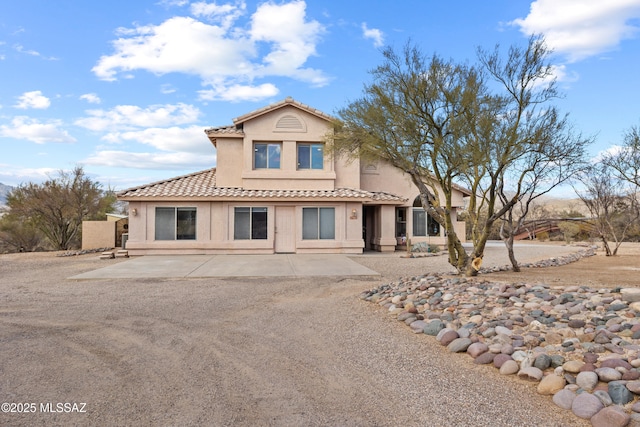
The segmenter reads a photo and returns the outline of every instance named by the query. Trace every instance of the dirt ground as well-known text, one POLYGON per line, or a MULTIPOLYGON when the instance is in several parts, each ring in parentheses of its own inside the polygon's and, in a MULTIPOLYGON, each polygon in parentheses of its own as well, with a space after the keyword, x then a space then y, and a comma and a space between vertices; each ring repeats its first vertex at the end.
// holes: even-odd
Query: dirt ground
MULTIPOLYGON (((0 413, 0 425, 17 426, 131 425, 300 426, 433 426, 456 425, 493 426, 585 426, 590 424, 553 405, 549 397, 536 394, 534 384, 498 374, 492 367, 474 365, 466 355, 450 354, 427 335, 415 335, 375 305, 359 300, 358 294, 383 282, 432 271, 447 260, 443 257, 416 259, 362 257, 353 259, 383 274, 379 281, 343 277, 242 279, 139 279, 71 280, 67 278, 120 260, 102 261, 95 255, 57 257, 53 254, 0 254, 0 402, 4 412, 0 413)), ((623 247, 620 257, 608 259, 599 255, 567 266, 524 272, 516 276, 508 273, 486 275, 502 280, 544 280, 551 283, 635 286, 640 250, 623 247)))
POLYGON ((524 269, 519 273, 503 272, 481 275, 486 279, 513 282, 525 282, 534 279, 539 282, 543 282, 553 285, 584 285, 592 287, 604 287, 608 288, 625 287, 640 287, 640 243, 623 243, 620 247, 616 256, 606 256, 603 250, 599 248, 596 255, 564 266, 535 269, 524 269))

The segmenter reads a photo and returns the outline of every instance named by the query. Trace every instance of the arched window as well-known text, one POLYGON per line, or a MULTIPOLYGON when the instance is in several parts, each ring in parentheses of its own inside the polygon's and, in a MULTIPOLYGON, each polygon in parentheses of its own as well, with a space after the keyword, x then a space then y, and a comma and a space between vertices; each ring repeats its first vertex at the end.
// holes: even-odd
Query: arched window
POLYGON ((413 236, 440 236, 440 224, 427 214, 423 208, 421 203, 420 196, 417 196, 413 203, 413 236))

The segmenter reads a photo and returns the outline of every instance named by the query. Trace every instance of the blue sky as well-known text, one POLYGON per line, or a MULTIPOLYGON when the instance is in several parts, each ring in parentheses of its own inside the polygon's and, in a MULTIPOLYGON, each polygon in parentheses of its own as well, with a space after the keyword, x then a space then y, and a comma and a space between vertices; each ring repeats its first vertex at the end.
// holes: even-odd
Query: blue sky
POLYGON ((640 0, 499 0, 485 1, 371 0, 365 3, 333 0, 263 1, 111 0, 107 1, 65 0, 23 0, 0 2, 0 183, 12 185, 46 179, 46 175, 81 164, 92 178, 117 190, 216 166, 215 150, 204 135, 204 128, 232 124, 233 118, 289 96, 331 115, 362 94, 363 83, 370 81, 369 71, 382 62, 381 48, 388 45, 399 49, 410 39, 426 53, 474 63, 476 48, 525 44, 530 33, 543 33, 554 52, 559 85, 565 97, 556 104, 569 115, 577 130, 596 137, 591 156, 620 143, 625 130, 640 123, 640 0))

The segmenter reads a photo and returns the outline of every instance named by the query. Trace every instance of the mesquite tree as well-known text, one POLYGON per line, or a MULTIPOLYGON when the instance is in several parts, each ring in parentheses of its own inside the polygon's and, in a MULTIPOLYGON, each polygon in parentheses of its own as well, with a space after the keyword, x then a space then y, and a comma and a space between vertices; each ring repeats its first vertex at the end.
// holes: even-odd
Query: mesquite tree
POLYGON ((384 159, 410 176, 419 191, 424 209, 446 230, 449 261, 461 274, 476 275, 481 265, 486 244, 494 224, 508 213, 526 193, 544 186, 548 175, 545 169, 556 163, 564 167, 580 156, 586 141, 572 136, 567 122, 549 102, 557 96, 549 58, 550 53, 541 37, 532 37, 526 47, 511 47, 505 60, 497 48, 492 52, 478 51, 479 65, 475 66, 442 60, 439 56, 425 57, 417 47, 407 44, 401 56, 388 47, 383 52, 385 63, 373 70, 374 82, 364 87, 364 96, 340 110, 333 138, 335 150, 357 156, 372 156, 384 159), (474 196, 470 198, 467 214, 471 225, 472 253, 468 255, 455 231, 450 214, 453 189, 459 183, 467 186, 474 196), (500 197, 506 194, 510 186, 510 197, 500 197), (557 150, 565 144, 565 151, 557 150))

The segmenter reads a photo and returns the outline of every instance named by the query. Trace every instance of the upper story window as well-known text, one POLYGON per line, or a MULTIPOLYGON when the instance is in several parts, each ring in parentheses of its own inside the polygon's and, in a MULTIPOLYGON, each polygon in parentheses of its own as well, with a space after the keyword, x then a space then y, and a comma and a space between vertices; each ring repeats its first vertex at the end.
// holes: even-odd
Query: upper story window
POLYGON ((280 169, 282 145, 281 143, 254 143, 254 169, 280 169))
POLYGON ((297 147, 298 169, 311 169, 322 170, 324 167, 324 144, 318 143, 299 143, 297 147))
POLYGON ((155 211, 155 240, 196 240, 196 208, 184 207, 157 207, 155 211))

